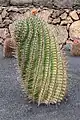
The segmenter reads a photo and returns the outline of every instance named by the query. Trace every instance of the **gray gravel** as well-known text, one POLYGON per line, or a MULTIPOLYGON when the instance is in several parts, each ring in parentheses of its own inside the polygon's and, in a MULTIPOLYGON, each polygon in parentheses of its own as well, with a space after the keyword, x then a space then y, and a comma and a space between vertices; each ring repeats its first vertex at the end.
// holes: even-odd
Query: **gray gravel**
POLYGON ((68 72, 70 73, 69 78, 69 86, 68 101, 66 102, 62 102, 60 106, 54 105, 49 105, 51 106, 42 105, 38 107, 36 104, 27 103, 29 102, 26 99, 25 101, 24 95, 20 87, 20 80, 18 76, 19 76, 19 72, 18 74, 16 67, 17 69, 17 60, 12 58, 3 58, 2 55, 2 49, 0 46, 0 120, 80 120, 80 57, 72 57, 68 55, 69 64, 69 68, 68 72))

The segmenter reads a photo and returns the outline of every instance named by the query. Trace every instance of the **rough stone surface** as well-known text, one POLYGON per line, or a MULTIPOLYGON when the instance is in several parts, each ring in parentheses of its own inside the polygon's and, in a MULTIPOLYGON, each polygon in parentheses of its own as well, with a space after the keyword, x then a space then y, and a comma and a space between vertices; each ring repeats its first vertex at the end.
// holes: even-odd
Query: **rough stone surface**
POLYGON ((24 19, 24 15, 19 13, 11 13, 9 17, 11 20, 15 21, 16 20, 20 20, 24 19))
POLYGON ((7 28, 0 28, 0 37, 4 39, 9 35, 8 30, 7 28))
MULTIPOLYGON (((18 20, 22 20, 25 19, 31 15, 31 10, 37 8, 35 9, 37 9, 38 12, 37 15, 44 20, 49 23, 54 25, 65 26, 65 27, 67 31, 67 35, 69 32, 70 25, 75 21, 70 17, 70 16, 69 12, 70 13, 75 11, 77 15, 78 16, 80 17, 79 13, 79 9, 77 10, 73 10, 72 12, 72 9, 59 9, 61 10, 57 9, 50 9, 46 7, 40 7, 42 6, 35 8, 37 7, 33 6, 35 7, 30 6, 32 7, 23 7, 11 6, 9 7, 0 7, 1 14, 0 17, 0 28, 9 28, 9 30, 11 34, 12 38, 14 35, 13 36, 14 30, 14 23, 18 21, 18 20)), ((64 41, 66 40, 62 39, 64 43, 64 41)))
POLYGON ((6 18, 4 17, 8 16, 8 11, 7 13, 6 9, 3 10, 1 16, 2 14, 2 18, 6 18))
POLYGON ((24 13, 24 19, 27 19, 31 14, 31 13, 28 9, 28 11, 24 13))
POLYGON ((62 10, 53 10, 52 17, 53 18, 55 18, 62 14, 64 11, 62 10))
POLYGON ((0 15, 2 12, 2 6, 0 6, 0 15))
POLYGON ((73 22, 73 21, 69 15, 67 18, 68 19, 66 19, 69 24, 73 22))
POLYGON ((72 39, 75 38, 80 38, 80 20, 76 21, 73 23, 72 24, 70 27, 69 34, 72 39))
POLYGON ((71 11, 69 15, 75 20, 79 20, 78 14, 77 14, 76 10, 72 11, 71 11))
POLYGON ((39 13, 38 14, 39 17, 47 22, 48 20, 48 18, 51 12, 51 10, 44 10, 39 13))
POLYGON ((3 40, 4 39, 0 38, 0 44, 2 44, 3 40))
POLYGON ((47 22, 49 23, 47 24, 52 24, 53 19, 50 17, 49 17, 47 22))
POLYGON ((0 14, 0 23, 2 23, 2 16, 0 14))
POLYGON ((28 11, 29 11, 30 8, 28 7, 24 7, 26 8, 21 8, 17 9, 19 10, 19 13, 23 14, 24 13, 28 11))
POLYGON ((9 30, 12 38, 14 38, 14 35, 15 25, 17 21, 13 22, 13 23, 9 25, 9 30))
POLYGON ((56 42, 57 40, 59 44, 62 43, 63 43, 67 40, 68 36, 68 34, 65 26, 55 25, 49 25, 49 27, 52 35, 53 34, 55 36, 56 42))
POLYGON ((7 6, 9 4, 9 0, 0 0, 0 5, 5 6, 7 6))
POLYGON ((20 14, 15 12, 14 12, 9 15, 9 19, 13 21, 17 19, 18 17, 19 19, 20 14))
POLYGON ((70 11, 70 9, 64 9, 66 13, 69 13, 70 11))
POLYGON ((68 24, 67 20, 62 20, 64 21, 61 21, 60 25, 67 25, 68 24))
POLYGON ((62 19, 62 20, 67 18, 67 13, 62 13, 64 14, 61 14, 60 18, 62 19))
POLYGON ((21 5, 30 4, 28 3, 32 4, 32 0, 10 0, 10 4, 13 5, 21 5))
POLYGON ((80 8, 80 0, 53 0, 53 3, 56 7, 61 8, 72 8, 72 7, 76 8, 80 8))
POLYGON ((27 5, 25 4, 29 5, 27 4, 32 4, 32 3, 37 6, 42 6, 40 5, 51 7, 52 9, 52 7, 56 8, 54 7, 63 8, 69 8, 73 7, 76 8, 80 8, 80 0, 0 0, 0 5, 5 6, 10 5, 8 4, 13 5, 27 5))
POLYGON ((80 9, 79 10, 78 8, 77 13, 80 14, 80 9))
POLYGON ((62 20, 60 25, 64 25, 71 24, 73 21, 69 15, 66 19, 67 20, 62 20))
POLYGON ((11 6, 10 7, 8 10, 8 12, 18 12, 19 10, 17 7, 11 6))
POLYGON ((0 24, 0 28, 5 28, 5 24, 1 23, 0 24))
POLYGON ((60 18, 59 17, 54 19, 53 18, 52 24, 56 24, 60 23, 60 18))
POLYGON ((6 26, 12 23, 12 22, 13 21, 8 18, 6 18, 3 22, 4 25, 5 23, 5 27, 6 26))
POLYGON ((55 5, 60 8, 68 8, 72 7, 72 6, 74 2, 74 0, 54 0, 54 5, 55 5))
POLYGON ((33 0, 33 4, 35 5, 39 5, 40 7, 40 5, 47 6, 52 8, 53 4, 52 5, 52 0, 33 0))
POLYGON ((70 24, 67 24, 67 28, 66 26, 67 30, 69 30, 70 26, 70 24))
POLYGON ((80 0, 74 0, 74 5, 72 6, 76 9, 80 9, 80 0))

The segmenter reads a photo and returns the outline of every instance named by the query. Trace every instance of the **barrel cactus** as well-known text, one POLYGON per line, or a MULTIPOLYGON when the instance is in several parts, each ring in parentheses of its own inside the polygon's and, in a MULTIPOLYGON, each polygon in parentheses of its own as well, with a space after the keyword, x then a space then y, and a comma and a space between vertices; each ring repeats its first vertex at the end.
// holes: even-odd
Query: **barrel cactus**
POLYGON ((63 56, 61 52, 60 51, 58 44, 55 40, 54 36, 51 34, 48 28, 46 23, 35 15, 33 15, 31 16, 25 20, 19 21, 15 28, 15 37, 18 44, 18 61, 21 71, 22 79, 22 83, 25 91, 28 95, 29 99, 30 99, 34 102, 37 102, 39 106, 41 103, 50 104, 54 104, 62 101, 64 98, 66 94, 67 82, 67 75, 65 61, 63 56))

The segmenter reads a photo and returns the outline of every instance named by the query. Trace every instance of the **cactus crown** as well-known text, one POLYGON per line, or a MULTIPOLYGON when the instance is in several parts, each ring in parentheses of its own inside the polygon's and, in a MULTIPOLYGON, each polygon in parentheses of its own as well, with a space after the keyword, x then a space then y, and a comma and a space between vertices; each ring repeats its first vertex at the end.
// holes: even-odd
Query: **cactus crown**
POLYGON ((50 33, 46 24, 46 23, 36 16, 32 16, 25 20, 21 21, 16 25, 15 36, 18 43, 18 57, 19 65, 21 69, 22 79, 24 88, 28 95, 30 99, 32 99, 33 103, 35 100, 38 104, 38 105, 42 103, 48 104, 52 103, 53 104, 61 101, 64 97, 66 92, 67 80, 65 64, 65 62, 61 52, 60 51, 58 44, 55 40, 54 36, 50 35, 50 33))

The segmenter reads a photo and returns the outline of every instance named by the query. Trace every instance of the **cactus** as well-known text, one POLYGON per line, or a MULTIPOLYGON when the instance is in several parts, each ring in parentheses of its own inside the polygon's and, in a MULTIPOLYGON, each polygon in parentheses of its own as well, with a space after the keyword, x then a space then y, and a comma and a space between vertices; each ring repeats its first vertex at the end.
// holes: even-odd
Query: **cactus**
POLYGON ((80 43, 75 43, 77 44, 73 43, 72 46, 71 51, 71 55, 76 56, 80 56, 80 43))
POLYGON ((16 26, 15 33, 15 37, 17 41, 18 45, 18 58, 19 64, 21 71, 23 87, 24 87, 25 91, 28 95, 28 96, 33 102, 37 102, 39 106, 41 103, 50 104, 50 103, 52 104, 60 102, 64 99, 66 93, 67 83, 67 75, 64 57, 63 56, 59 48, 58 44, 55 40, 54 36, 50 34, 49 30, 46 23, 36 16, 32 15, 32 16, 28 18, 25 20, 18 22, 18 24, 16 26))
POLYGON ((78 39, 74 39, 71 46, 71 55, 76 56, 80 56, 80 40, 78 39))

